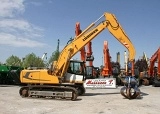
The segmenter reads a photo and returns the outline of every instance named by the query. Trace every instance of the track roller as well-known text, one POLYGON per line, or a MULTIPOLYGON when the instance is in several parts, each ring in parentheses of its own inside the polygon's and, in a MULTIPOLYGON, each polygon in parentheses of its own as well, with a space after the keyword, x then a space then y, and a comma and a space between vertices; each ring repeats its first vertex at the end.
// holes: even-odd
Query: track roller
POLYGON ((28 92, 29 88, 27 87, 22 87, 21 89, 20 87, 19 93, 21 97, 28 97, 29 95, 29 90, 28 92))

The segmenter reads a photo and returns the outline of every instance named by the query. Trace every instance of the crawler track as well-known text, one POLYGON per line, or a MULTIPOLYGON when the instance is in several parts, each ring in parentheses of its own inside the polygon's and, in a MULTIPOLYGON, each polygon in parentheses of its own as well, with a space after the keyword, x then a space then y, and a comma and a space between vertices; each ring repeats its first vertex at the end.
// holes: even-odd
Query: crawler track
POLYGON ((75 101, 76 100, 78 95, 78 91, 73 87, 63 86, 50 86, 44 85, 46 86, 42 85, 33 85, 29 86, 21 87, 19 91, 20 96, 24 97, 35 98, 43 98, 58 99, 64 99, 62 100, 67 99, 65 100, 69 99, 73 101, 75 101))

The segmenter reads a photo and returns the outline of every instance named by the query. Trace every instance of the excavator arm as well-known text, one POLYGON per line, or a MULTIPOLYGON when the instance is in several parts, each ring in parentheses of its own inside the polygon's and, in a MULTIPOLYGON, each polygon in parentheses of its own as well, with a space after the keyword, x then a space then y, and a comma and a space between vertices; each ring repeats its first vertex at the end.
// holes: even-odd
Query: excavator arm
POLYGON ((104 67, 102 69, 102 73, 101 71, 102 76, 106 76, 104 77, 109 76, 112 74, 112 70, 111 65, 110 56, 108 46, 108 42, 106 41, 104 41, 104 50, 103 48, 104 57, 103 55, 104 61, 104 67))
POLYGON ((160 48, 158 48, 158 49, 152 56, 150 60, 150 61, 149 71, 148 72, 151 79, 152 82, 153 80, 152 86, 156 87, 160 87, 160 48), (157 67, 155 67, 155 63, 157 60, 157 67))
POLYGON ((58 76, 59 77, 63 77, 67 69, 69 64, 69 60, 80 50, 88 43, 92 40, 100 33, 107 28, 108 28, 109 32, 123 45, 128 49, 129 53, 129 60, 132 61, 134 60, 135 56, 135 49, 132 43, 123 30, 121 26, 118 22, 113 14, 108 13, 104 13, 102 16, 86 28, 82 33, 75 37, 73 41, 70 44, 66 45, 59 56, 59 58, 52 70, 52 75, 58 76), (105 17, 105 20, 98 24, 96 23, 103 17, 105 17))
MULTIPOLYGON (((154 68, 154 65, 157 59, 160 60, 160 48, 158 48, 158 49, 152 56, 150 60, 149 73, 150 76, 153 76, 154 70, 153 72, 154 68)), ((160 76, 160 61, 158 61, 158 73, 160 76)))

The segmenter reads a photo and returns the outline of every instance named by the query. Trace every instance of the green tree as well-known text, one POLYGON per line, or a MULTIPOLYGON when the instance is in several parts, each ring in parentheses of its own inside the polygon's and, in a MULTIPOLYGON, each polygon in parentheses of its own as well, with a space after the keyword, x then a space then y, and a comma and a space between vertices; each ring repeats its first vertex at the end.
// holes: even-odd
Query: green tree
POLYGON ((38 57, 33 53, 26 55, 24 59, 23 60, 23 67, 44 67, 45 66, 43 60, 39 57, 38 57))
POLYGON ((50 65, 54 62, 52 61, 57 61, 60 54, 59 48, 60 40, 58 38, 57 47, 56 51, 54 51, 49 59, 48 64, 49 65, 50 65))
POLYGON ((49 59, 48 64, 52 64, 54 62, 52 61, 57 61, 60 54, 59 48, 60 40, 58 38, 57 47, 56 51, 54 51, 49 59))
POLYGON ((50 65, 53 61, 57 61, 60 53, 57 49, 56 51, 53 52, 51 57, 49 59, 49 63, 50 65))
POLYGON ((21 66, 22 64, 21 59, 18 57, 13 55, 11 56, 10 57, 6 59, 6 64, 8 65, 17 66, 21 66))

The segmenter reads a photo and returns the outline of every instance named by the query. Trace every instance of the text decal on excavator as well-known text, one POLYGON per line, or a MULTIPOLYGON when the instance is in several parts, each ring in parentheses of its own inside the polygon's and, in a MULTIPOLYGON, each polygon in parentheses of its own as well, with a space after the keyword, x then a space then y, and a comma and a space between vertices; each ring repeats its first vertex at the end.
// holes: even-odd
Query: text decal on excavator
POLYGON ((89 34, 89 35, 84 38, 83 37, 83 41, 87 40, 89 37, 98 31, 98 29, 95 29, 94 31, 89 34))

